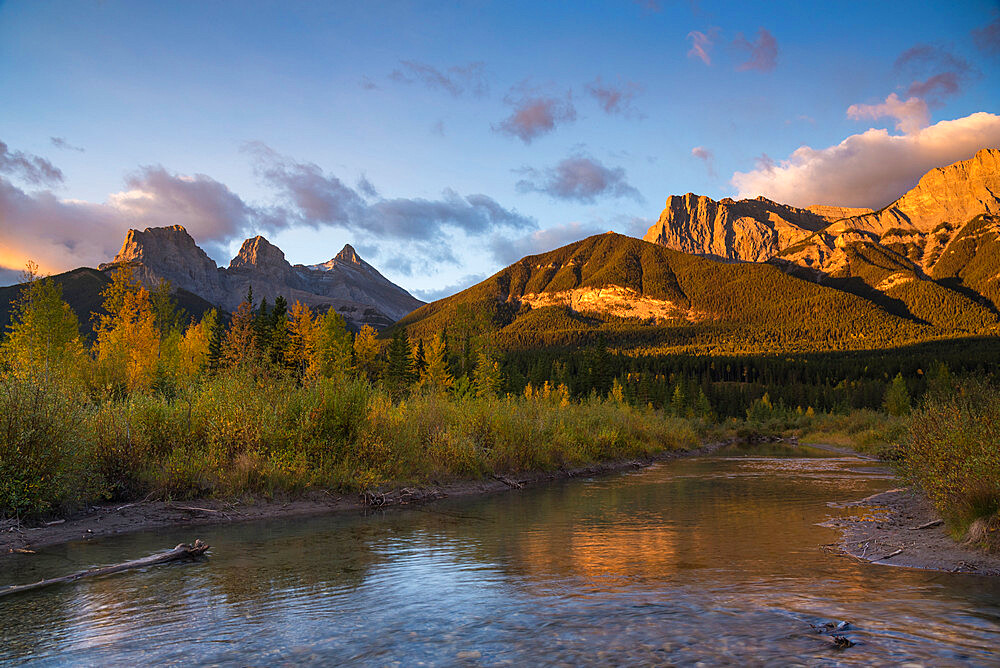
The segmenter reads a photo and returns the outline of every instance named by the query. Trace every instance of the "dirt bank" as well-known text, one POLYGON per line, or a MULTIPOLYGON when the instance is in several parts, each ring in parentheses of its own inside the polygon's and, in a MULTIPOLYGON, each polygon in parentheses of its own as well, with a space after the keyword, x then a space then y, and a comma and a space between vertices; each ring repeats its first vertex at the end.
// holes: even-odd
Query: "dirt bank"
POLYGON ((605 474, 646 467, 655 463, 681 457, 708 454, 724 446, 729 442, 706 444, 694 450, 666 451, 650 458, 609 461, 582 467, 477 480, 464 480, 419 487, 405 487, 365 494, 337 494, 316 490, 293 498, 270 500, 235 500, 201 499, 189 501, 148 501, 98 505, 64 519, 37 526, 24 526, 12 521, 0 521, 0 560, 6 554, 38 550, 47 546, 169 526, 195 526, 283 517, 293 517, 428 503, 442 498, 480 495, 514 490, 555 480, 605 474))
POLYGON ((854 558, 873 563, 959 573, 1000 576, 1000 554, 987 553, 969 545, 955 542, 947 532, 941 519, 927 499, 911 488, 900 488, 886 491, 844 506, 850 515, 830 521, 827 525, 843 529, 843 539, 837 549, 854 558))

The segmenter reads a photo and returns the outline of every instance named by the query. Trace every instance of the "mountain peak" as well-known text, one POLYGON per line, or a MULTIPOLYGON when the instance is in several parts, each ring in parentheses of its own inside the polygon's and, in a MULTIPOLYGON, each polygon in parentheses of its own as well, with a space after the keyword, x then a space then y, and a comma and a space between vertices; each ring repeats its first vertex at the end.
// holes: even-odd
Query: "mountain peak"
POLYGON ((230 269, 245 268, 277 267, 282 269, 291 268, 286 260, 283 252, 276 246, 272 244, 262 236, 258 235, 244 241, 238 254, 234 257, 229 266, 230 269))
POLYGON ((334 259, 354 264, 362 264, 362 260, 353 247, 349 244, 345 244, 342 250, 336 255, 334 259))

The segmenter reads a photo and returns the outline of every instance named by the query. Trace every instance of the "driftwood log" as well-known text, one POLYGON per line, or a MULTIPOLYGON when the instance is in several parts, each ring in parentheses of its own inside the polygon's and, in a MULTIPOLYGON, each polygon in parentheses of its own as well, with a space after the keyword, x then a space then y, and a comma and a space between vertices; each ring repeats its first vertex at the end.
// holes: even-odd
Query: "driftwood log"
POLYGON ((139 559, 118 564, 94 568, 56 578, 44 580, 30 584, 10 586, 0 589, 0 597, 10 594, 19 593, 57 584, 69 583, 87 577, 107 575, 131 569, 145 567, 180 560, 203 555, 210 547, 199 539, 193 544, 180 544, 171 550, 139 559))

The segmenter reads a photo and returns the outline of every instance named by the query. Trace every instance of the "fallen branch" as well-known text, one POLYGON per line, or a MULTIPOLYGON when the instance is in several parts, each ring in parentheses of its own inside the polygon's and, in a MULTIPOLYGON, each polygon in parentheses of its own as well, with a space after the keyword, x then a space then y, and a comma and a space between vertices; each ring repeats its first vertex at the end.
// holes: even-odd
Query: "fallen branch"
POLYGON ((0 589, 0 596, 28 591, 52 585, 72 582, 87 577, 101 576, 136 568, 140 568, 189 558, 202 555, 210 548, 199 539, 193 544, 180 544, 170 551, 152 555, 147 557, 114 565, 100 567, 86 570, 62 577, 45 580, 30 584, 10 586, 0 589))
POLYGON ((221 513, 221 510, 210 509, 206 508, 185 506, 173 506, 173 508, 186 511, 193 512, 219 513, 221 513))
POLYGON ((499 481, 512 488, 517 489, 522 489, 523 485, 520 483, 503 476, 494 474, 490 476, 494 479, 499 481))
POLYGON ((943 524, 943 519, 937 519, 925 523, 921 525, 913 527, 909 527, 910 530, 921 530, 937 526, 943 524))
POLYGON ((903 552, 903 548, 900 548, 889 554, 882 557, 881 559, 888 559, 897 555, 903 552))

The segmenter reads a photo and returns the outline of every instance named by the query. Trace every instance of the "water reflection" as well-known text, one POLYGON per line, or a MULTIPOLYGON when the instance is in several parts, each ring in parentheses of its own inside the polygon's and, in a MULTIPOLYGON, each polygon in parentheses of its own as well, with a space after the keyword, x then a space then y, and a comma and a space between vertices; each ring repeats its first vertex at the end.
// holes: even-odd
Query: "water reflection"
MULTIPOLYGON (((824 553, 818 546, 836 540, 837 532, 820 525, 834 510, 827 504, 864 497, 889 485, 884 472, 849 457, 782 446, 767 449, 734 449, 717 457, 674 462, 629 475, 556 484, 540 489, 363 517, 329 517, 198 529, 214 550, 207 562, 159 567, 0 601, 0 662, 101 664, 214 662, 234 664, 429 663, 740 663, 877 665, 913 661, 942 665, 991 662, 991 649, 1000 645, 1000 586, 995 580, 865 565, 824 553), (808 625, 850 619, 855 647, 839 653, 808 625)), ((135 557, 193 538, 188 530, 172 530, 62 547, 30 558, 6 561, 2 580, 22 582, 80 567, 135 557)))

